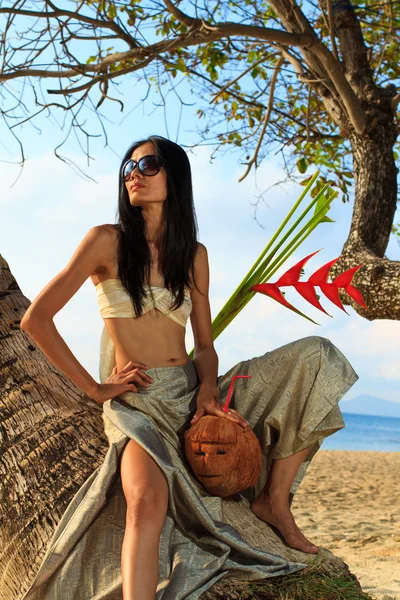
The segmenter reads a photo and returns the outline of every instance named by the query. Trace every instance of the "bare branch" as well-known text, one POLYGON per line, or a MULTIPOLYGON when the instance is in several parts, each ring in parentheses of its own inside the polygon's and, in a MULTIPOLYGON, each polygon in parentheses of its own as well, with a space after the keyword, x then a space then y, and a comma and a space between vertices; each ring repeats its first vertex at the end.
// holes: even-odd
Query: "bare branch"
POLYGON ((286 28, 291 32, 306 32, 315 37, 315 43, 308 47, 303 47, 302 52, 308 66, 323 79, 331 79, 342 101, 347 113, 349 119, 356 132, 360 134, 364 132, 366 127, 367 121, 366 115, 358 98, 346 78, 340 63, 333 55, 323 42, 318 39, 311 25, 295 1, 289 0, 270 0, 270 4, 286 28))
POLYGON ((180 22, 190 27, 201 24, 201 19, 191 17, 182 11, 177 7, 169 0, 163 0, 169 12, 180 22))
MULTIPOLYGON (((203 41, 212 42, 231 35, 243 35, 266 41, 283 43, 288 45, 307 46, 313 43, 312 37, 307 34, 290 34, 286 32, 260 27, 227 22, 212 27, 212 33, 209 26, 202 22, 197 30, 179 36, 172 41, 167 40, 144 47, 134 48, 125 52, 116 52, 106 57, 99 64, 91 65, 78 63, 74 68, 57 71, 53 71, 38 69, 18 69, 14 71, 0 73, 0 82, 26 76, 46 78, 70 78, 79 74, 84 75, 93 72, 100 72, 110 65, 120 62, 140 58, 148 57, 152 60, 164 52, 188 47, 199 44, 203 41)), ((69 91, 54 90, 48 93, 61 94, 66 94, 85 89, 102 79, 96 77, 93 81, 77 88, 73 88, 69 91)), ((118 71, 113 74, 114 78, 141 68, 151 61, 145 61, 139 65, 118 71)))
POLYGON ((274 94, 277 77, 279 73, 280 68, 285 60, 282 56, 280 56, 277 63, 273 74, 271 78, 270 90, 270 94, 269 98, 267 111, 265 116, 262 130, 254 153, 248 164, 245 173, 239 178, 239 182, 243 181, 250 171, 253 164, 257 167, 257 158, 265 133, 269 120, 273 106, 274 98, 274 94))
POLYGON ((54 12, 42 12, 11 8, 0 8, 0 14, 11 14, 35 17, 39 19, 59 18, 64 16, 76 19, 81 22, 89 24, 94 27, 111 29, 113 31, 131 47, 136 45, 135 40, 128 35, 126 33, 118 24, 110 20, 101 20, 86 16, 79 13, 57 8, 50 0, 46 0, 46 3, 52 7, 54 12))
POLYGON ((308 100, 307 107, 306 126, 306 137, 308 143, 310 136, 310 119, 311 99, 311 88, 309 88, 308 91, 308 100))
POLYGON ((271 53, 266 54, 268 55, 263 55, 259 60, 252 64, 235 78, 227 83, 214 97, 210 99, 209 103, 215 102, 219 97, 221 95, 230 87, 258 65, 263 62, 269 57, 271 56, 271 53))
POLYGON ((332 14, 332 0, 327 0, 329 26, 329 28, 333 54, 336 60, 339 61, 339 57, 335 38, 335 29, 334 22, 332 14))
POLYGON ((397 111, 397 107, 400 102, 400 94, 395 94, 397 95, 393 97, 391 103, 391 107, 394 113, 395 112, 397 111))

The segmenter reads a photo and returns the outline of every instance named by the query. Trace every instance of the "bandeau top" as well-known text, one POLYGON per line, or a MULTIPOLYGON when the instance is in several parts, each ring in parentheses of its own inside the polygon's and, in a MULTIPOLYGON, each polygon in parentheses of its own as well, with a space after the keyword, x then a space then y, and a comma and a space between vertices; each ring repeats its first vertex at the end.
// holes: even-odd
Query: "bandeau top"
MULTIPOLYGON (((121 280, 112 278, 96 284, 96 294, 101 316, 104 318, 128 318, 137 316, 134 305, 127 291, 120 281, 121 280)), ((174 296, 171 291, 164 287, 144 285, 148 289, 152 287, 155 304, 153 304, 152 299, 149 292, 146 293, 142 314, 146 313, 153 308, 157 308, 167 316, 184 327, 192 309, 192 304, 189 287, 185 286, 185 295, 183 305, 177 309, 169 310, 174 301, 174 296)))

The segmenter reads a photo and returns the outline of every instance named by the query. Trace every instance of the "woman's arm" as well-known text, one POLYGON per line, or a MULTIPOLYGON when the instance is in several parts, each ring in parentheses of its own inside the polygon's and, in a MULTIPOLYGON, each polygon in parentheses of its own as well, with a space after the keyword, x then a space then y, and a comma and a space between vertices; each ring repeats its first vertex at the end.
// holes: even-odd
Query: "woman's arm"
POLYGON ((52 319, 48 320, 42 319, 40 321, 22 328, 34 341, 46 355, 49 360, 54 364, 82 390, 91 398, 97 389, 98 384, 79 362, 71 351, 66 343, 58 331, 52 319))
POLYGON ((195 365, 200 383, 200 387, 209 388, 214 391, 214 389, 217 385, 219 359, 214 346, 209 346, 199 349, 195 346, 193 361, 195 365))
POLYGON ((217 386, 218 368, 218 357, 213 344, 212 325, 211 311, 209 300, 209 285, 210 277, 208 255, 206 247, 200 242, 194 264, 194 270, 195 280, 199 289, 194 286, 191 294, 192 302, 192 309, 190 317, 194 338, 195 347, 193 359, 200 382, 200 387, 208 388, 212 391, 216 391, 217 386))
POLYGON ((107 263, 111 241, 111 235, 109 230, 106 226, 100 225, 91 228, 76 250, 66 267, 44 288, 27 309, 21 321, 20 326, 37 344, 50 360, 55 365, 81 389, 90 397, 97 389, 98 384, 77 360, 59 333, 54 324, 53 317, 71 298, 79 289, 92 273, 107 263))

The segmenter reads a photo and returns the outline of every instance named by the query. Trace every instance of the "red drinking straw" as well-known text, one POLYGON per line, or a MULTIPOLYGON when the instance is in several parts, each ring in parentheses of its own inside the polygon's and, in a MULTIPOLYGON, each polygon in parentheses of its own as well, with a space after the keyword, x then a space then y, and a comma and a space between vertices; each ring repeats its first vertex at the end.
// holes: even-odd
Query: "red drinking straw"
POLYGON ((228 392, 227 399, 224 406, 223 411, 227 413, 229 405, 231 396, 233 392, 233 387, 236 379, 241 378, 250 378, 253 376, 236 375, 234 377, 233 375, 231 382, 228 392))

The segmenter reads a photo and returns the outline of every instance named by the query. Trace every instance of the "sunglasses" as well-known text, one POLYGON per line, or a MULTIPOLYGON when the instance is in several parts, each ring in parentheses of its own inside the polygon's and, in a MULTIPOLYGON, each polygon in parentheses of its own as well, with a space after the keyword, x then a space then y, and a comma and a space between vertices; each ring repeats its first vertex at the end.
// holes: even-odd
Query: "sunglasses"
POLYGON ((135 161, 132 159, 127 160, 124 164, 122 168, 122 172, 123 178, 125 182, 129 180, 132 172, 137 166, 140 173, 146 176, 153 176, 157 174, 160 170, 163 165, 163 163, 157 156, 153 155, 145 155, 138 160, 140 161, 135 161))

